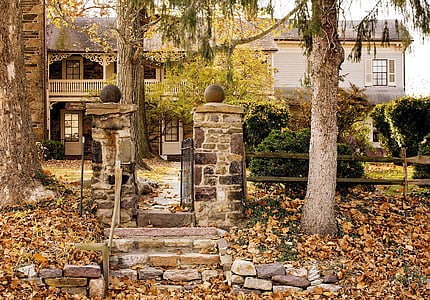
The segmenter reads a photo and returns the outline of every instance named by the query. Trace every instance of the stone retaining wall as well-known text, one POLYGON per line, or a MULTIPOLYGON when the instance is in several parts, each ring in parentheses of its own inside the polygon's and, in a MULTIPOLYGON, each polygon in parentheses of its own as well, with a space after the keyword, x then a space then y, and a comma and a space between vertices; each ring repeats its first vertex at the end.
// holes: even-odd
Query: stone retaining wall
POLYGON ((336 292, 342 287, 335 284, 340 280, 332 270, 321 272, 315 264, 308 269, 304 268, 298 269, 287 266, 281 263, 273 263, 269 264, 255 265, 251 262, 243 260, 235 260, 232 264, 230 270, 227 266, 225 273, 228 284, 232 286, 235 293, 241 292, 248 293, 276 292, 295 291, 312 291, 316 288, 336 292))
POLYGON ((55 268, 48 268, 42 269, 37 273, 34 264, 30 264, 16 269, 17 274, 21 279, 33 282, 39 286, 49 286, 61 289, 72 295, 84 295, 93 298, 102 299, 105 294, 105 281, 102 275, 100 266, 96 265, 88 265, 84 266, 74 265, 65 265, 63 269, 55 268))

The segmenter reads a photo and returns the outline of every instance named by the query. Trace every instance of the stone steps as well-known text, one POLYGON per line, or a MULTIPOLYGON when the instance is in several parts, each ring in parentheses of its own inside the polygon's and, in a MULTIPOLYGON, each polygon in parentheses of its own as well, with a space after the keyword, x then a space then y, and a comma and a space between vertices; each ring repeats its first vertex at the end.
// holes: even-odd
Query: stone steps
POLYGON ((170 237, 159 237, 137 236, 135 237, 126 237, 118 239, 114 239, 112 242, 112 251, 115 253, 128 253, 141 251, 146 253, 167 252, 175 253, 180 252, 217 253, 217 244, 216 240, 205 238, 201 236, 170 237))
POLYGON ((145 253, 122 253, 110 257, 110 268, 119 269, 158 267, 166 269, 173 268, 193 268, 218 266, 220 262, 220 258, 218 254, 183 253, 178 254, 172 253, 153 253, 149 254, 145 253))
POLYGON ((177 212, 173 213, 169 211, 163 210, 146 210, 139 209, 137 212, 137 227, 146 227, 148 226, 168 228, 183 227, 190 227, 194 225, 194 214, 191 212, 177 212))
MULTIPOLYGON (((217 228, 213 227, 188 227, 166 228, 157 228, 148 227, 144 228, 114 228, 114 236, 119 237, 136 237, 140 236, 155 237, 175 237, 198 236, 202 236, 210 238, 213 238, 223 234, 223 231, 217 228)), ((104 236, 108 237, 110 232, 110 228, 106 228, 104 232, 104 236)))
MULTIPOLYGON (((127 277, 133 280, 153 279, 170 284, 185 282, 192 284, 200 283, 212 277, 222 275, 221 258, 219 253, 218 238, 222 233, 220 229, 209 227, 200 228, 195 227, 157 228, 148 227, 144 228, 117 228, 114 232, 115 238, 112 242, 112 254, 110 258, 110 277, 127 277)), ((104 234, 108 238, 110 230, 106 228, 104 234)))

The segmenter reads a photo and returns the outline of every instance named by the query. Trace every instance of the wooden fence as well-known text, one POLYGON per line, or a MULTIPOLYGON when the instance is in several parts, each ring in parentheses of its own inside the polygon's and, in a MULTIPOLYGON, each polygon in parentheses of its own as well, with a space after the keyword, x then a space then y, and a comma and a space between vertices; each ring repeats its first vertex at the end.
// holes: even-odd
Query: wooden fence
MULTIPOLYGON (((402 158, 390 157, 381 157, 349 155, 338 155, 338 161, 357 161, 364 162, 387 163, 395 163, 403 165, 403 179, 381 179, 359 178, 338 178, 336 179, 338 183, 343 183, 377 185, 404 185, 404 195, 407 195, 408 185, 412 184, 419 185, 430 185, 430 179, 408 179, 407 165, 412 163, 419 164, 430 164, 430 156, 424 156, 406 157, 406 152, 403 148, 402 153, 402 158)), ((246 152, 246 158, 264 158, 268 159, 272 158, 283 159, 309 159, 309 154, 305 153, 279 153, 257 152, 246 152)), ((307 177, 282 177, 260 176, 249 176, 246 181, 264 183, 286 183, 307 182, 307 177)))

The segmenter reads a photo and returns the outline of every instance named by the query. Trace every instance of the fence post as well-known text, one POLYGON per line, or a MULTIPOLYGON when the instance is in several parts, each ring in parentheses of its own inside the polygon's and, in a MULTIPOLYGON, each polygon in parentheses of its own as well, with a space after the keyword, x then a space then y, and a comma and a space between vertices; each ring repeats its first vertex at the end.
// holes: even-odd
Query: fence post
POLYGON ((194 109, 193 113, 194 127, 194 146, 195 150, 194 159, 195 165, 194 170, 195 178, 194 203, 196 223, 199 226, 216 226, 222 228, 228 228, 238 225, 243 216, 243 208, 242 201, 246 195, 245 188, 246 182, 245 178, 244 151, 242 121, 243 107, 229 105, 221 103, 224 98, 224 92, 220 86, 212 85, 205 90, 205 97, 208 103, 194 109))
POLYGON ((406 148, 401 148, 401 156, 403 164, 403 177, 404 182, 403 187, 403 195, 405 199, 407 198, 408 188, 408 178, 407 163, 407 159, 406 148))

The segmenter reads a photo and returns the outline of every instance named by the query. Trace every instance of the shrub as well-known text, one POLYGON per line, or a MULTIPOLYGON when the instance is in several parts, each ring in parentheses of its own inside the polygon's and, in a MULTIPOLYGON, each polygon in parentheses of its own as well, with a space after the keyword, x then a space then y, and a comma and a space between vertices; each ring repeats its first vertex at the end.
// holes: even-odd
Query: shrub
MULTIPOLYGON (((274 130, 256 148, 256 151, 261 152, 269 152, 304 153, 308 153, 309 149, 310 135, 310 129, 304 129, 297 132, 286 130, 283 133, 278 130, 274 130)), ((308 173, 308 164, 307 160, 295 159, 281 159, 253 158, 250 162, 250 171, 253 176, 273 176, 296 177, 306 177, 308 173)))
POLYGON ((43 148, 43 153, 42 158, 43 156, 44 160, 48 160, 53 159, 60 160, 64 159, 65 153, 64 145, 61 142, 52 140, 45 140, 41 142, 41 144, 43 148))
POLYGON ((430 130, 430 98, 421 98, 403 97, 384 105, 377 106, 372 114, 375 121, 375 126, 383 136, 385 141, 382 145, 389 147, 386 151, 395 156, 400 156, 399 148, 403 147, 407 148, 407 156, 413 156, 417 155, 419 145, 430 130), (396 142, 397 146, 393 146, 393 140, 396 142))
MULTIPOLYGON (((342 178, 359 178, 364 176, 364 168, 362 163, 357 161, 338 161, 337 172, 337 177, 342 178)), ((337 151, 338 149, 338 154, 343 155, 352 155, 353 151, 349 145, 343 144, 338 144, 337 151)))
POLYGON ((388 155, 396 157, 400 157, 400 148, 396 140, 392 137, 391 132, 390 125, 386 118, 385 113, 386 108, 389 103, 383 103, 375 106, 370 114, 370 115, 373 120, 373 125, 378 131, 378 138, 381 145, 387 153, 388 155))
POLYGON ((344 143, 349 145, 355 152, 362 153, 371 148, 371 145, 368 137, 369 133, 368 126, 363 123, 368 117, 368 115, 372 108, 372 106, 364 93, 365 89, 361 89, 350 83, 350 89, 345 89, 339 88, 338 93, 338 105, 337 116, 338 134, 337 143, 344 143))
POLYGON ((290 113, 288 107, 283 103, 272 99, 265 99, 267 100, 251 101, 244 102, 242 101, 231 102, 232 104, 241 105, 245 108, 245 111, 243 119, 244 139, 246 148, 251 151, 267 137, 272 130, 281 130, 288 127, 290 118, 290 113))
MULTIPOLYGON (((430 165, 415 164, 414 167, 414 172, 412 177, 415 179, 426 179, 430 178, 430 165)), ((429 156, 430 154, 430 134, 428 134, 422 143, 420 143, 418 150, 418 155, 422 155, 429 156)))
MULTIPOLYGON (((292 177, 308 177, 309 164, 308 160, 298 159, 253 158, 250 162, 250 170, 252 176, 269 176, 292 177)), ((304 129, 297 132, 287 130, 283 132, 277 131, 272 131, 268 137, 263 142, 257 146, 256 151, 263 152, 268 152, 305 153, 309 153, 310 135, 310 129, 304 129)), ((338 161, 337 177, 346 178, 358 178, 364 176, 364 169, 362 163, 355 161, 338 161)), ((346 144, 338 144, 338 154, 351 155, 353 150, 346 144)))

